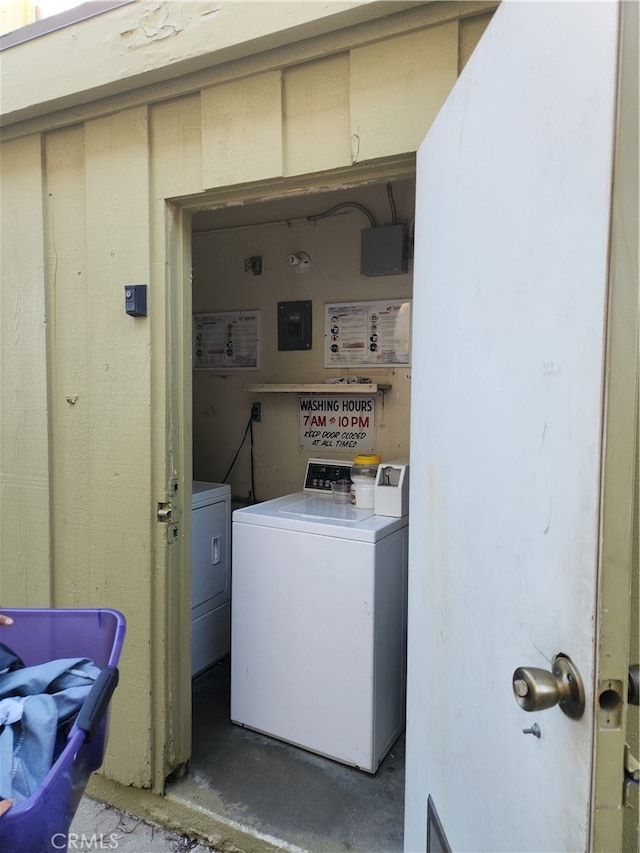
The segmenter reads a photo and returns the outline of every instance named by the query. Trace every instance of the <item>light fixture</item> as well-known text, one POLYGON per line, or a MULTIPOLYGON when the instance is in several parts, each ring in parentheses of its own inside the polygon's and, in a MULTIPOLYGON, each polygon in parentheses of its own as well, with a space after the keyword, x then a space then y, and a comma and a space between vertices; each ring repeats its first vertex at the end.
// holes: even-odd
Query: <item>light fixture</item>
POLYGON ((297 253, 287 255, 287 261, 288 265, 294 268, 297 273, 304 273, 308 271, 310 264, 310 258, 308 254, 304 252, 299 252, 297 253))

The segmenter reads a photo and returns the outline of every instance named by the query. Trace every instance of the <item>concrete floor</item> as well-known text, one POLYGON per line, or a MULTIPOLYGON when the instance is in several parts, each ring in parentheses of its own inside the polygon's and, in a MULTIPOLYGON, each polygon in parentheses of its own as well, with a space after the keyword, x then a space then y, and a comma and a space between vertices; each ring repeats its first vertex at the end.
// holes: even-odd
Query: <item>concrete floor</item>
POLYGON ((398 739, 374 776, 340 764, 232 724, 229 718, 230 664, 228 658, 196 678, 193 685, 193 754, 189 774, 167 787, 166 798, 185 802, 221 817, 234 824, 250 828, 266 840, 311 853, 341 853, 345 851, 368 853, 395 853, 402 850, 404 794, 404 735, 398 739))

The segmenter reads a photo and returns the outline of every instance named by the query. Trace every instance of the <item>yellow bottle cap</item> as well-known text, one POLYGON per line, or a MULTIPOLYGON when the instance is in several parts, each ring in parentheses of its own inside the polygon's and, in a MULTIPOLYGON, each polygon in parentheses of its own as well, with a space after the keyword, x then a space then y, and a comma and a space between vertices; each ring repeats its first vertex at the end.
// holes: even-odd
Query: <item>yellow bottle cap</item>
POLYGON ((381 463, 382 459, 381 455, 359 455, 355 457, 353 464, 361 466, 368 466, 377 465, 381 463))

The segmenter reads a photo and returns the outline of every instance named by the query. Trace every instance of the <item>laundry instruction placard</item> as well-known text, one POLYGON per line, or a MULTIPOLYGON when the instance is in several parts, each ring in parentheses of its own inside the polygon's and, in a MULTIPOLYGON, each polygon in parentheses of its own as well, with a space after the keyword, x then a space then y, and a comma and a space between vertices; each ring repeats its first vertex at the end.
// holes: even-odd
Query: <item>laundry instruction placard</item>
POLYGON ((193 315, 193 369, 199 369, 225 371, 234 370, 251 370, 260 368, 260 311, 221 312, 193 315))
POLYGON ((333 396, 322 394, 320 395, 298 395, 300 449, 329 450, 368 453, 375 452, 375 395, 345 395, 333 396))
POLYGON ((325 304, 325 344, 324 367, 342 367, 403 365, 408 366, 410 362, 411 316, 411 299, 390 299, 371 302, 325 304))

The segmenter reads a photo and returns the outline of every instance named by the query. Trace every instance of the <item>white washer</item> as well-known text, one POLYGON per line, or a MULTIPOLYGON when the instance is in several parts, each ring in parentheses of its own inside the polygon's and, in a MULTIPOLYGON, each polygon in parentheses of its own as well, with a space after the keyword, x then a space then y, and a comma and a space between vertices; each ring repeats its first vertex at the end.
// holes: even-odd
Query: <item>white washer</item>
MULTIPOLYGON (((320 478, 321 486, 239 510, 233 513, 233 579, 231 680, 231 721, 373 773, 405 725, 406 624, 408 516, 398 518, 375 516, 373 511, 337 504, 326 493, 329 485, 320 478)), ((318 460, 310 460, 306 480, 307 485, 313 481, 313 466, 318 460)), ((335 479, 345 474, 335 470, 335 479)))
POLYGON ((198 481, 194 481, 192 491, 192 677, 230 653, 230 644, 231 563, 230 559, 231 493, 228 485, 198 481))

